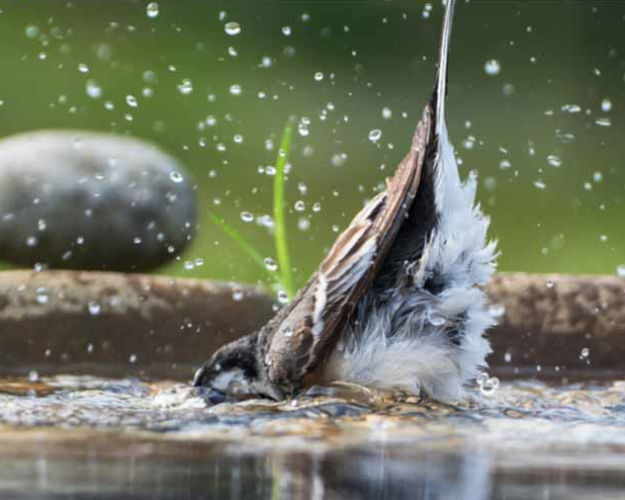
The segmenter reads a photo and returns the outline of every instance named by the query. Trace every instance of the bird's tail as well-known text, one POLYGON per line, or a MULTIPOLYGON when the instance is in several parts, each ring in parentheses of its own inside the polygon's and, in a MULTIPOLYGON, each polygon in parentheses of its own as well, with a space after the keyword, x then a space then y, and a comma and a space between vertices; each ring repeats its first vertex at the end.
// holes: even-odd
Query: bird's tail
POLYGON ((439 51, 439 61, 437 71, 433 100, 435 107, 435 121, 436 133, 438 136, 445 121, 445 104, 447 93, 447 87, 448 59, 455 0, 447 0, 447 5, 444 18, 439 51))
POLYGON ((447 0, 443 23, 439 53, 439 60, 433 93, 426 107, 426 115, 428 111, 433 117, 431 121, 432 132, 428 143, 422 169, 419 190, 409 210, 408 216, 402 225, 395 241, 377 277, 373 287, 377 294, 401 286, 398 282, 406 279, 406 263, 417 263, 422 255, 424 248, 440 218, 445 203, 455 203, 454 195, 460 188, 460 181, 452 148, 448 138, 445 122, 445 104, 447 89, 447 77, 448 59, 452 22, 455 0, 447 0))

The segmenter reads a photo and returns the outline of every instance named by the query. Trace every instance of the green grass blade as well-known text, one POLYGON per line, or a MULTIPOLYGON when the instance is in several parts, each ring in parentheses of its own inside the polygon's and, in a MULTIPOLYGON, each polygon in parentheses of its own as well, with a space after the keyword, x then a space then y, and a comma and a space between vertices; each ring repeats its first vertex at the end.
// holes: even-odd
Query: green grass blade
POLYGON ((276 162, 276 171, 273 184, 273 211, 275 227, 275 243, 281 283, 290 299, 293 297, 296 291, 294 285, 288 247, 287 233, 285 217, 285 167, 287 163, 292 137, 292 124, 290 119, 285 126, 282 136, 276 162))
POLYGON ((210 211, 208 213, 212 221, 221 228, 222 231, 236 243, 238 247, 252 259, 256 263, 262 268, 265 273, 269 275, 274 282, 278 281, 278 276, 276 272, 268 269, 261 254, 257 252, 255 248, 242 237, 233 227, 226 223, 222 217, 210 211))

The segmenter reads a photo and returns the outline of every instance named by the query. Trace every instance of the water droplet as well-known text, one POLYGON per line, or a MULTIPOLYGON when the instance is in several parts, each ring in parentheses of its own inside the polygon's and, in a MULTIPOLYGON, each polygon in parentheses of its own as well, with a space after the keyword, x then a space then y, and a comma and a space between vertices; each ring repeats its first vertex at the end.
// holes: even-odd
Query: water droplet
POLYGON ((235 134, 233 137, 234 142, 238 144, 242 143, 244 139, 243 135, 239 134, 235 134))
POLYGON ((34 370, 30 370, 32 371, 29 371, 28 378, 29 382, 34 383, 38 382, 40 378, 38 372, 34 370))
POLYGON ((298 126, 298 134, 299 132, 300 136, 305 137, 309 135, 309 131, 308 127, 309 126, 304 123, 299 123, 298 126))
POLYGON ((314 80, 318 82, 323 80, 324 78, 324 73, 319 71, 314 74, 314 80))
POLYGON ((224 27, 225 33, 231 36, 233 36, 238 35, 241 31, 241 27, 239 23, 237 22, 232 21, 227 23, 226 23, 224 27))
POLYGON ((497 186, 497 182, 495 178, 493 177, 486 177, 484 180, 483 184, 485 189, 489 191, 493 191, 495 190, 497 186))
POLYGON ((486 61, 484 65, 484 70, 487 75, 492 76, 499 74, 501 70, 501 66, 499 62, 498 61, 494 59, 489 59, 491 60, 486 61))
POLYGON ((611 125, 611 119, 607 117, 602 117, 595 120, 595 124, 602 127, 610 127, 611 125))
POLYGON ((264 262, 265 267, 270 271, 275 271, 278 269, 278 265, 276 261, 270 257, 266 257, 263 262, 264 262))
POLYGON ((257 222, 260 226, 265 227, 269 229, 273 229, 275 227, 275 223, 272 217, 268 215, 264 214, 266 215, 262 215, 257 218, 257 222))
POLYGON ((505 170, 511 168, 512 165, 510 161, 506 159, 500 161, 499 166, 500 169, 505 170))
POLYGON ((283 26, 281 29, 282 33, 286 36, 290 36, 292 34, 292 30, 290 26, 286 25, 288 26, 283 26))
POLYGON ((182 174, 180 172, 176 171, 172 171, 171 173, 170 171, 170 180, 171 178, 172 182, 179 183, 183 182, 184 179, 182 174))
POLYGON ((619 264, 616 269, 616 273, 618 277, 625 278, 625 264, 619 264))
POLYGON ((37 37, 39 33, 39 29, 37 26, 33 25, 28 25, 25 29, 25 34, 27 38, 33 39, 37 37))
POLYGON ((88 304, 88 310, 89 314, 95 316, 99 315, 101 311, 101 307, 100 304, 94 301, 90 301, 88 304))
POLYGON ((563 132, 559 129, 556 129, 556 131, 555 135, 557 139, 564 143, 570 143, 574 141, 576 136, 572 133, 568 132, 563 132))
POLYGON ((604 112, 609 112, 612 108, 612 103, 610 99, 605 98, 605 99, 602 100, 601 105, 601 110, 604 112))
POLYGON ((233 300, 237 302, 240 302, 244 297, 244 293, 242 290, 238 289, 234 289, 232 295, 233 300))
POLYGON ((298 229, 301 231, 307 231, 310 227, 310 222, 308 218, 304 217, 300 217, 298 221, 298 229))
POLYGON ((589 348, 585 347, 581 349, 581 350, 579 358, 582 359, 587 359, 589 356, 589 352, 590 354, 589 348))
POLYGON ((137 101, 135 96, 131 95, 127 95, 126 98, 126 103, 131 107, 137 107, 138 105, 137 101))
POLYGON ((277 294, 277 298, 280 304, 285 304, 289 302, 289 298, 287 293, 283 290, 279 290, 277 294))
POLYGON ((478 379, 478 383, 481 393, 487 396, 492 396, 496 392, 499 387, 500 383, 499 379, 496 377, 490 377, 489 378, 487 374, 485 379, 478 379))
POLYGON ((157 80, 155 72, 151 70, 147 70, 143 72, 142 77, 142 78, 145 83, 156 83, 157 80))
POLYGON ((546 185, 543 180, 538 180, 533 183, 533 184, 535 187, 541 190, 545 190, 547 186, 546 185))
POLYGON ((136 363, 136 362, 138 358, 136 354, 131 354, 129 357, 129 362, 132 364, 136 363))
POLYGON ((245 222, 253 222, 254 220, 254 215, 251 213, 247 211, 243 211, 240 215, 241 219, 245 222))
POLYGON ((36 291, 36 299, 37 303, 42 304, 47 304, 49 300, 49 297, 47 291, 44 287, 38 287, 36 291))
POLYGON ((331 158, 331 164, 335 167, 340 167, 344 165, 347 159, 347 154, 345 153, 336 153, 338 154, 334 154, 331 158))
POLYGON ((79 62, 78 67, 79 72, 84 73, 88 73, 90 69, 88 65, 85 63, 80 63, 79 62))
POLYGON ((304 201, 300 200, 297 200, 294 205, 294 209, 299 212, 301 212, 305 210, 305 205, 304 201))
POLYGON ((446 322, 445 317, 435 312, 430 312, 428 316, 428 321, 434 326, 441 326, 445 324, 446 322))
POLYGON ((86 91, 87 95, 93 99, 97 99, 101 97, 102 93, 102 89, 95 80, 94 80, 89 79, 86 83, 86 91))
POLYGON ((556 168, 561 166, 562 165, 562 161, 560 157, 556 155, 549 155, 547 158, 548 164, 556 168))
POLYGON ((382 110, 382 115, 383 119, 388 120, 392 118, 392 110, 389 108, 388 107, 384 107, 382 110))
POLYGON ((176 86, 178 90, 182 95, 186 95, 190 94, 193 90, 193 86, 191 80, 187 78, 184 78, 181 83, 176 86))
POLYGON ((229 87, 229 91, 231 95, 238 96, 242 93, 242 88, 240 84, 233 84, 229 87))
POLYGON ((148 18, 156 18, 159 14, 159 7, 158 3, 154 2, 149 2, 146 8, 146 13, 148 18))
POLYGON ((379 129, 374 129, 369 131, 368 136, 369 141, 375 143, 381 139, 382 135, 382 131, 379 129))
POLYGON ((597 171, 593 173, 593 181, 597 183, 602 181, 603 179, 603 174, 599 171, 597 171))
POLYGON ((315 202, 312 208, 313 212, 319 212, 321 209, 321 203, 319 202, 315 202))
POLYGON ((512 356, 510 352, 508 350, 504 355, 504 360, 506 363, 510 363, 512 359, 512 356))
POLYGON ((514 85, 510 83, 507 83, 503 85, 502 92, 506 97, 508 97, 514 94, 515 90, 515 89, 514 85))
POLYGON ((582 112, 581 111, 581 107, 579 105, 575 104, 566 104, 561 107, 562 111, 566 113, 572 113, 570 114, 582 112))

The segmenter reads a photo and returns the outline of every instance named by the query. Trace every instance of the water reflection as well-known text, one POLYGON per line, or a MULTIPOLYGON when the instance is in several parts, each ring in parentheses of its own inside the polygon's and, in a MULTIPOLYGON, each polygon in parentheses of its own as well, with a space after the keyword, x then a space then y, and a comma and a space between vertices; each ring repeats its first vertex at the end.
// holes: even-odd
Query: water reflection
POLYGON ((542 468, 515 468, 506 459, 500 464, 497 456, 490 451, 463 447, 453 450, 441 450, 436 446, 416 452, 409 446, 368 445, 352 449, 315 453, 296 451, 246 453, 243 444, 224 449, 177 443, 166 449, 143 443, 128 443, 111 456, 103 455, 98 447, 83 443, 80 448, 73 443, 62 450, 42 450, 31 454, 0 457, 0 497, 53 499, 62 498, 118 498, 141 499, 194 498, 243 500, 248 499, 341 499, 346 500, 387 499, 461 500, 547 498, 551 499, 620 498, 625 484, 622 469, 574 469, 563 464, 542 468))

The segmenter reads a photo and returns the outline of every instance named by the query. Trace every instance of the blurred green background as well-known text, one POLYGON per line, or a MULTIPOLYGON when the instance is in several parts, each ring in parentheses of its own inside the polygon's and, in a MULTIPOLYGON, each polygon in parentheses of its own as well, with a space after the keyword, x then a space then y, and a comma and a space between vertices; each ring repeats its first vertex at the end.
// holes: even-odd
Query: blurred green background
MULTIPOLYGON (((275 257, 273 241, 262 216, 271 214, 272 178, 264 168, 274 163, 280 134, 289 115, 303 124, 293 143, 287 186, 290 246, 298 285, 312 272, 336 235, 401 159, 433 83, 442 9, 440 2, 392 1, 193 2, 160 0, 157 7, 141 1, 0 1, 0 136, 39 128, 71 128, 113 131, 152 141, 187 164, 200 199, 199 236, 185 254, 159 272, 172 275, 256 282, 266 277, 208 218, 208 209, 218 211, 266 256, 275 257), (376 144, 367 138, 373 128, 383 131, 376 144), (244 210, 255 214, 255 222, 245 223, 240 215, 244 210), (231 21, 241 26, 237 35, 225 33, 231 21), (137 107, 127 105, 128 95, 136 97, 137 107), (294 208, 297 201, 304 201, 302 212, 294 208)), ((476 169, 480 180, 479 198, 492 220, 491 236, 500 240, 500 270, 613 274, 625 260, 625 141, 622 133, 625 98, 625 1, 483 1, 459 2, 452 42, 448 115, 450 133, 462 162, 462 174, 476 169)))

